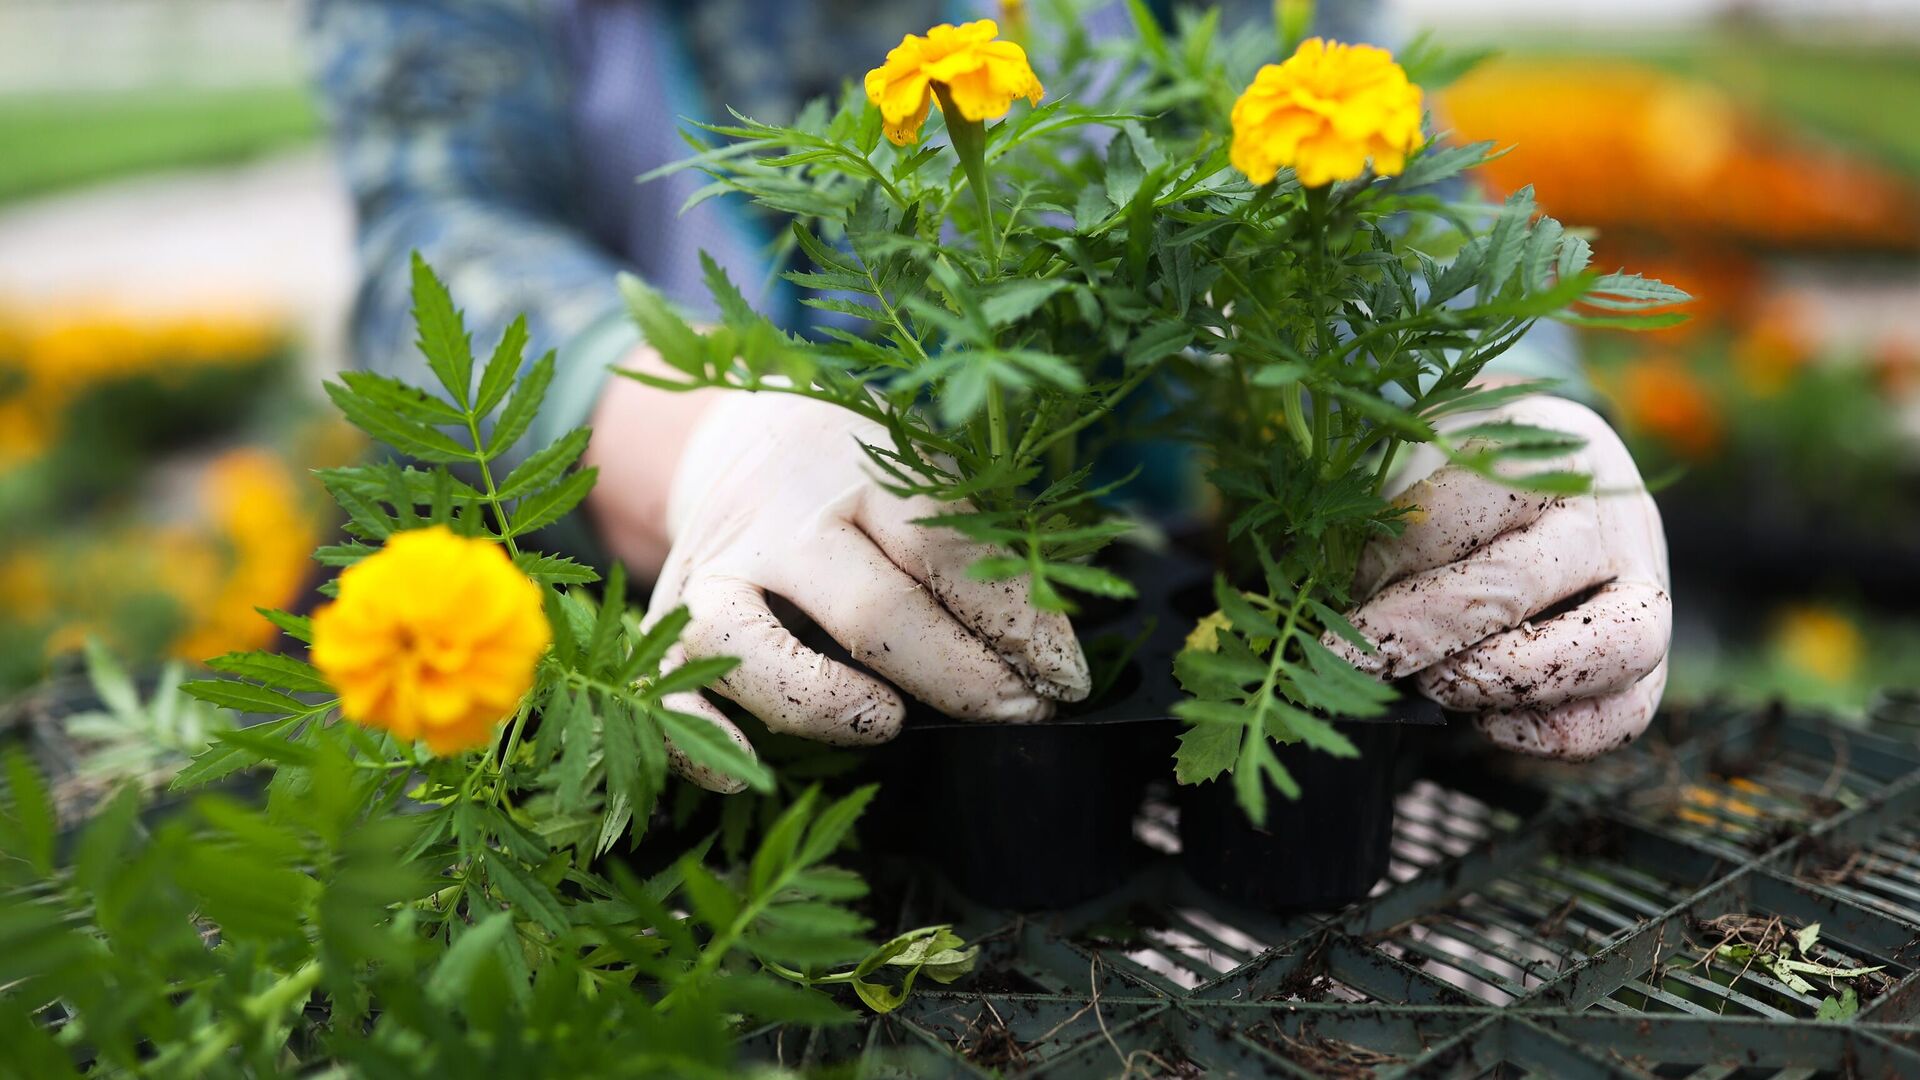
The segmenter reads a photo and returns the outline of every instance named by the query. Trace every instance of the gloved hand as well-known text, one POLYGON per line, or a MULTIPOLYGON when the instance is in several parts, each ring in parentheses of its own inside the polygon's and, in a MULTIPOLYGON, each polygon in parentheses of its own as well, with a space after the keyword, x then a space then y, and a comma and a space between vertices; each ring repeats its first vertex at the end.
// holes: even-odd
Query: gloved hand
MULTIPOLYGON (((692 617, 669 664, 688 658, 737 656, 741 663, 713 688, 777 730, 843 746, 885 742, 900 730, 905 706, 897 688, 954 718, 1022 724, 1049 717, 1058 701, 1081 701, 1090 690, 1088 666, 1065 615, 1035 609, 1023 581, 976 581, 966 570, 992 550, 949 529, 914 524, 917 519, 953 512, 953 506, 925 497, 903 499, 880 487, 861 444, 890 445, 886 430, 839 407, 783 393, 731 393, 711 406, 692 433, 672 481, 666 513, 671 548, 648 609, 653 618, 685 603, 692 617), (805 647, 768 608, 768 593, 788 600, 888 684, 805 647)), ((709 718, 746 746, 744 736, 701 694, 669 697, 668 707, 709 718)), ((715 791, 738 786, 674 754, 675 765, 691 780, 715 791)))
POLYGON ((1443 431, 1501 419, 1581 436, 1587 444, 1569 460, 1529 468, 1570 468, 1593 476, 1593 494, 1561 499, 1522 492, 1449 464, 1431 445, 1418 447, 1397 481, 1397 502, 1414 505, 1400 537, 1374 542, 1362 554, 1355 589, 1366 600, 1349 620, 1378 650, 1370 655, 1330 635, 1326 643, 1364 671, 1389 680, 1416 673, 1420 691, 1448 708, 1475 713, 1480 730, 1501 747, 1541 756, 1585 760, 1625 744, 1645 729, 1665 689, 1671 616, 1666 545, 1659 514, 1627 450, 1606 422, 1582 404, 1536 395, 1488 412, 1449 418, 1443 431), (1592 594, 1562 614, 1534 621, 1540 613, 1592 589, 1592 594))

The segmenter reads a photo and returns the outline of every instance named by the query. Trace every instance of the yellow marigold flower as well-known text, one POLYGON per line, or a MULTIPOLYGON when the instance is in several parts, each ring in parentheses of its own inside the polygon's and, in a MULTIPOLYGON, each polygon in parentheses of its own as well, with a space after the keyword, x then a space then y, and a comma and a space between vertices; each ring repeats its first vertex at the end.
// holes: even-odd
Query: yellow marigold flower
POLYGON ((387 729, 403 740, 423 739, 436 754, 487 745, 498 722, 515 709, 533 682, 536 666, 550 639, 540 591, 493 542, 457 536, 443 525, 395 534, 382 550, 341 573, 337 601, 314 612, 311 661, 339 692, 342 712, 351 721, 387 729))
POLYGON ((1842 684, 1852 679, 1859 670, 1866 650, 1864 638, 1859 628, 1844 613, 1822 606, 1797 606, 1785 610, 1777 617, 1774 638, 1775 649, 1787 663, 1829 684, 1842 684))
POLYGON ((1264 66, 1232 108, 1231 163, 1257 185, 1271 181, 1280 167, 1292 167, 1303 186, 1316 187, 1362 175, 1370 158, 1376 173, 1389 176, 1403 171, 1407 155, 1421 144, 1422 94, 1388 52, 1371 46, 1338 44, 1311 37, 1283 64, 1264 66))
POLYGON ((942 85, 965 121, 981 122, 1004 115, 1018 96, 1036 105, 1045 93, 1020 44, 998 40, 999 28, 993 20, 983 19, 961 25, 941 24, 930 29, 925 37, 909 34, 888 55, 883 65, 866 73, 864 86, 870 100, 881 109, 886 136, 897 145, 914 144, 935 100, 934 84, 942 85))

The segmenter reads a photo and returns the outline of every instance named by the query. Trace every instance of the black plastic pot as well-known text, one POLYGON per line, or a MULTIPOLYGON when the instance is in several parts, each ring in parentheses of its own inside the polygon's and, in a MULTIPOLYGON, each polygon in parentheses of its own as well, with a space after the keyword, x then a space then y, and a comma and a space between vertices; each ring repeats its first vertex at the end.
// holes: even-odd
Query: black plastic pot
POLYGON ((900 737, 873 753, 869 775, 882 784, 877 802, 864 817, 863 833, 873 848, 926 858, 966 897, 992 906, 1026 910, 1070 906, 1115 887, 1148 854, 1131 833, 1148 782, 1166 771, 1178 729, 1169 709, 1181 696, 1170 667, 1193 617, 1176 610, 1183 595, 1205 588, 1208 566, 1186 553, 1114 549, 1112 568, 1136 584, 1141 597, 1125 603, 1087 605, 1074 624, 1092 654, 1130 641, 1139 643, 1104 692, 1042 724, 998 725, 957 722, 927 711, 910 712, 900 737))
POLYGON ((1221 897, 1251 908, 1280 912, 1332 910, 1364 898, 1388 870, 1398 781, 1397 760, 1406 724, 1437 725, 1444 721, 1437 704, 1408 695, 1384 718, 1334 723, 1360 750, 1359 758, 1339 759, 1298 744, 1277 749, 1278 757, 1302 789, 1299 799, 1289 799, 1269 784, 1267 821, 1257 828, 1236 801, 1230 777, 1178 789, 1182 863, 1191 878, 1221 897))

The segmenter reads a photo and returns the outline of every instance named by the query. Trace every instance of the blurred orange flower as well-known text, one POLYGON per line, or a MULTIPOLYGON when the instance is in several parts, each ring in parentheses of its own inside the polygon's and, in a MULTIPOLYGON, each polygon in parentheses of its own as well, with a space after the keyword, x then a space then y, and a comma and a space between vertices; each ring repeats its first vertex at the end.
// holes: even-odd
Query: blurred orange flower
POLYGON ((1806 341, 1800 317, 1789 307, 1776 305, 1745 329, 1733 343, 1731 353, 1733 369, 1749 392, 1760 398, 1777 397, 1813 355, 1806 341))
POLYGON ((1698 460, 1711 456, 1721 445, 1723 430, 1719 409, 1708 389, 1680 359, 1665 353, 1640 358, 1623 368, 1609 388, 1626 426, 1657 438, 1683 457, 1698 460))
POLYGON ((1867 160, 1802 139, 1782 128, 1773 116, 1745 109, 1716 89, 1629 61, 1505 60, 1483 65, 1447 90, 1444 109, 1462 139, 1495 141, 1514 148, 1479 171, 1503 195, 1531 183, 1542 206, 1560 218, 1605 228, 1645 230, 1667 236, 1730 240, 1794 248, 1920 250, 1920 194, 1913 183, 1867 160))
POLYGON ((1887 337, 1876 346, 1871 357, 1872 369, 1882 389, 1892 397, 1902 399, 1920 394, 1920 346, 1909 340, 1898 337, 1887 337))

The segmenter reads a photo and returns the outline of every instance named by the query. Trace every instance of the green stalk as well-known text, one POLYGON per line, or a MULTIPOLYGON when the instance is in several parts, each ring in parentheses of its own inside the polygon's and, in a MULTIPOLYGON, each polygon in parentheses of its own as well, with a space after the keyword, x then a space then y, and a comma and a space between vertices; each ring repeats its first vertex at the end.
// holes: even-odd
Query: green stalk
POLYGON ((1006 460, 1008 445, 1006 409, 1003 389, 998 382, 990 382, 987 393, 987 418, 990 456, 997 463, 1006 460))
POLYGON ((933 88, 946 122, 950 141, 969 183, 980 211, 980 230, 983 253, 997 266, 999 245, 994 225, 985 159, 985 126, 983 122, 965 119, 955 105, 948 89, 944 84, 935 82, 933 88))

